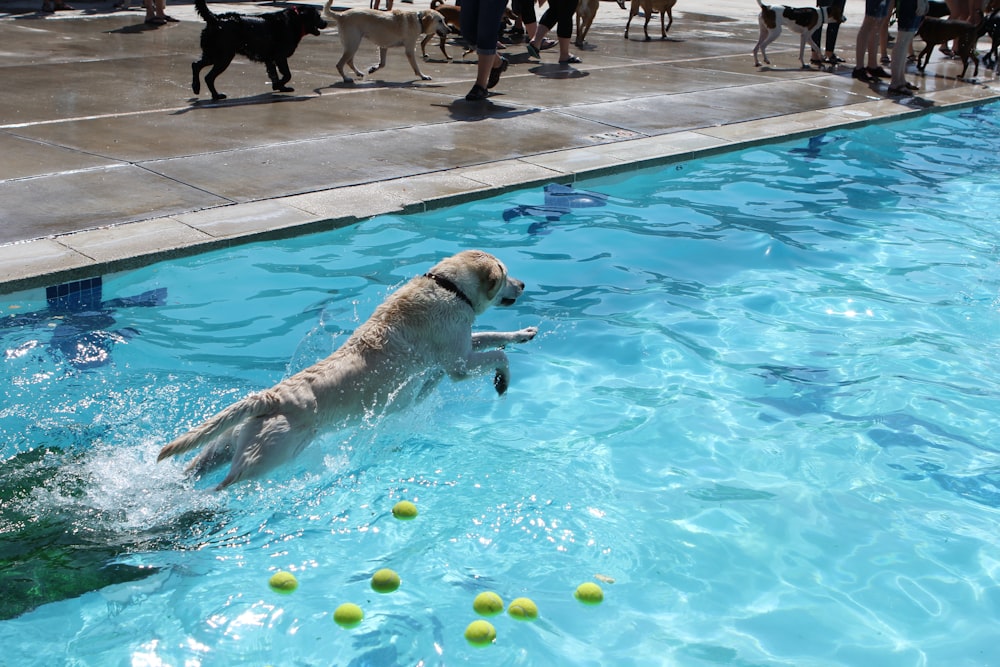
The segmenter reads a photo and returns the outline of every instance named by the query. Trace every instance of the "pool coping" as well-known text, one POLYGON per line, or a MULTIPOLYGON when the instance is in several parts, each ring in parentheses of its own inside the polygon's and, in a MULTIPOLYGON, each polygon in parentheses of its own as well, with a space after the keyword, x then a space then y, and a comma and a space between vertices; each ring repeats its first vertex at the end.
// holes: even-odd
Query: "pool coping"
POLYGON ((630 169, 662 165, 748 147, 803 137, 836 128, 858 127, 905 117, 983 104, 1000 98, 1000 90, 972 85, 922 94, 918 104, 889 99, 870 100, 861 103, 578 148, 536 154, 471 166, 428 172, 390 180, 214 208, 22 241, 0 246, 0 295, 74 280, 139 268, 165 260, 258 241, 291 237, 348 226, 379 215, 423 212, 527 187, 615 174, 630 169))

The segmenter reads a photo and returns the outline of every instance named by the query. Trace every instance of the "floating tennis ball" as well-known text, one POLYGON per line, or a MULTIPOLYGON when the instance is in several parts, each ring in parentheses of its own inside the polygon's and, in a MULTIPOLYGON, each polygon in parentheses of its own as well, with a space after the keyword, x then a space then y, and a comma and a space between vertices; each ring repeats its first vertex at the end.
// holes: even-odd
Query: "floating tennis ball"
POLYGON ((351 603, 344 603, 337 607, 333 614, 333 618, 336 623, 342 627, 347 628, 351 628, 355 627, 361 623, 364 617, 363 611, 358 605, 351 603))
POLYGON ((598 585, 591 582, 586 582, 578 586, 574 594, 576 599, 585 604, 594 605, 600 604, 603 600, 603 591, 598 585))
POLYGON ((392 509, 392 513, 395 518, 402 520, 411 520, 417 517, 418 511, 414 503, 404 500, 396 503, 392 509))
POLYGON ((482 592, 476 596, 473 602, 473 608, 476 613, 485 616, 493 616, 503 612, 503 602, 500 596, 493 592, 482 592))
POLYGON ((467 641, 474 646, 482 647, 487 646, 494 642, 496 638, 496 632, 494 626, 490 623, 484 620, 476 620, 469 624, 465 631, 464 635, 467 641))
POLYGON ((382 593, 390 593, 398 589, 401 583, 399 575, 394 571, 387 568, 383 568, 374 573, 371 580, 371 588, 377 592, 382 593))
POLYGON ((513 600, 508 607, 508 613, 513 619, 529 621, 538 618, 538 609, 536 605, 531 599, 524 597, 520 597, 513 600))
POLYGON ((283 594, 289 594, 293 592, 297 589, 298 583, 294 575, 285 571, 279 571, 270 577, 269 582, 270 588, 276 592, 283 594))

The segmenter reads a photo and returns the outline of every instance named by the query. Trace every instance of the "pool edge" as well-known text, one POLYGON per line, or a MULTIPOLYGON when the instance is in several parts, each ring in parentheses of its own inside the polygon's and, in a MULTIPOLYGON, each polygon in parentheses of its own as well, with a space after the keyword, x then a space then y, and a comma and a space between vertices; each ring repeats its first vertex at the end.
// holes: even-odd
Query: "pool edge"
POLYGON ((918 115, 983 104, 1000 99, 1000 91, 979 85, 927 93, 915 105, 882 98, 855 104, 564 150, 408 176, 390 180, 259 201, 204 209, 196 212, 120 224, 0 245, 0 295, 63 282, 144 267, 156 262, 259 241, 286 238, 347 226, 382 214, 424 212, 522 188, 559 181, 568 182, 717 154, 722 152, 809 136, 829 129, 858 127, 918 115))

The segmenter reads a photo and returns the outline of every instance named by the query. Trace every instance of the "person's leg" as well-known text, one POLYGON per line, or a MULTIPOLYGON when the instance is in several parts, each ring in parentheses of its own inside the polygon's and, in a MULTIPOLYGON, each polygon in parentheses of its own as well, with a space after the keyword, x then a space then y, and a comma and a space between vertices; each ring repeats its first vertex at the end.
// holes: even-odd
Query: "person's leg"
MULTIPOLYGON (((839 33, 840 22, 835 22, 827 25, 826 41, 824 58, 832 64, 836 64, 840 59, 836 57, 835 52, 836 44, 839 33)), ((843 17, 846 7, 846 0, 833 0, 831 7, 832 10, 839 10, 839 15, 843 17)))
POLYGON ((506 4, 506 0, 467 0, 463 3, 460 18, 462 34, 470 44, 475 46, 477 54, 477 75, 475 84, 465 98, 470 101, 486 99, 492 75, 499 79, 499 74, 505 67, 506 62, 497 54, 496 37, 506 4), (494 75, 494 69, 499 71, 494 75))
POLYGON ((891 68, 892 74, 890 83, 889 92, 895 94, 901 94, 906 93, 917 88, 917 87, 908 83, 905 78, 905 70, 907 61, 906 56, 911 48, 913 38, 920 21, 916 14, 917 0, 899 0, 897 11, 897 38, 893 48, 893 54, 891 62, 891 68))
MULTIPOLYGON (((818 46, 821 42, 824 24, 820 24, 812 34, 812 41, 818 46)), ((817 0, 816 3, 817 8, 829 8, 834 1, 835 0, 817 0)), ((811 57, 811 63, 818 64, 822 62, 822 55, 814 50, 813 49, 811 57)), ((829 34, 829 30, 832 29, 832 24, 828 29, 828 36, 829 34)))
POLYGON ((540 54, 539 52, 545 36, 552 27, 555 26, 558 20, 558 15, 551 2, 548 7, 539 20, 535 29, 534 33, 530 35, 530 40, 528 44, 528 52, 532 57, 539 58, 540 54))
POLYGON ((557 32, 559 48, 560 53, 559 58, 559 63, 576 63, 581 61, 575 56, 570 54, 569 50, 574 28, 574 15, 578 4, 578 0, 549 0, 555 4, 558 12, 557 32))

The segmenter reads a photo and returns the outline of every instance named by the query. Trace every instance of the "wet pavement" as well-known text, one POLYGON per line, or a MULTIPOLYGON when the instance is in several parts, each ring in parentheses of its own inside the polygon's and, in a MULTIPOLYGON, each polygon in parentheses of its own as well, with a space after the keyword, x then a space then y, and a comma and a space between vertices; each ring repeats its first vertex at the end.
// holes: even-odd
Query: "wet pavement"
MULTIPOLYGON (((756 3, 745 0, 680 1, 669 40, 642 41, 641 18, 633 20, 629 40, 622 39, 628 12, 603 1, 576 66, 558 66, 556 50, 543 52, 541 62, 529 58, 521 45, 506 48, 512 65, 488 102, 465 102, 476 68, 456 42, 447 46, 453 61, 445 61, 432 40, 421 68, 434 79, 417 81, 400 48, 390 50, 387 68, 352 85, 342 83, 334 65, 342 52, 335 27, 304 39, 290 62, 295 93, 271 93, 263 65, 238 57, 216 83, 229 98, 216 103, 191 91, 191 62, 198 57, 202 23, 189 2, 168 2, 168 13, 181 21, 158 27, 145 25, 141 8, 117 12, 107 2, 73 2, 76 10, 44 15, 24 0, 0 0, 0 63, 5 93, 0 99, 0 293, 130 268, 166 257, 256 239, 331 228, 383 213, 423 210, 511 188, 623 170, 633 164, 682 159, 743 144, 992 99, 1000 95, 996 74, 981 70, 977 82, 956 81, 961 65, 935 54, 924 76, 909 75, 921 88, 914 97, 888 98, 885 84, 872 86, 851 79, 849 65, 832 72, 799 69, 797 36, 787 33, 769 48, 771 67, 754 68, 751 52, 757 38, 756 3)), ((839 55, 853 61, 854 37, 865 3, 848 0, 848 21, 841 30, 839 55)), ((214 11, 272 12, 283 3, 212 4, 214 11)), ((357 55, 358 66, 377 61, 376 47, 366 42, 357 55)), ((336 1, 335 8, 368 5, 336 1)))

